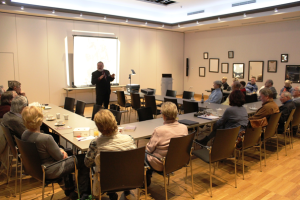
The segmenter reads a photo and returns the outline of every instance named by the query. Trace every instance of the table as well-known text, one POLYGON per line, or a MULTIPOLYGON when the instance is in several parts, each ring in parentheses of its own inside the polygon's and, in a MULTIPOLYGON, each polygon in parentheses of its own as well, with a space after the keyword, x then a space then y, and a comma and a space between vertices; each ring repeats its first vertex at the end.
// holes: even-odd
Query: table
MULTIPOLYGON (((85 87, 78 87, 74 88, 70 87, 64 88, 62 89, 66 91, 66 95, 68 98, 68 94, 70 91, 77 90, 86 90, 95 89, 95 86, 89 86, 85 87)), ((127 86, 123 85, 111 85, 111 88, 120 88, 124 90, 124 88, 127 86)))

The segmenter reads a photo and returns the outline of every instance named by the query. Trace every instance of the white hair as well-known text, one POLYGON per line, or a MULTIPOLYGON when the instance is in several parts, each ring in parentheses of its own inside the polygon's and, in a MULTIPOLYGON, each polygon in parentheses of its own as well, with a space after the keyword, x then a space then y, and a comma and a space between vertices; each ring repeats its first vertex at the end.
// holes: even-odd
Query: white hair
POLYGON ((4 90, 3 86, 0 86, 0 94, 1 96, 4 92, 4 90))
POLYGON ((28 104, 27 98, 24 96, 20 95, 14 98, 13 99, 11 103, 11 106, 10 111, 16 113, 21 113, 24 107, 26 107, 28 104))
POLYGON ((285 97, 289 97, 291 100, 292 96, 291 93, 286 91, 282 93, 285 97))

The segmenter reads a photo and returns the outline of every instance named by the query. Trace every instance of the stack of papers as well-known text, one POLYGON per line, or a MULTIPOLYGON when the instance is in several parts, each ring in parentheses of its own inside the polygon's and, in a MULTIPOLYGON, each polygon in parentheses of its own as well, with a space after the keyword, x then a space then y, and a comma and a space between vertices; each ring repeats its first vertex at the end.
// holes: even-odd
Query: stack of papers
POLYGON ((219 119, 219 117, 218 116, 206 115, 201 115, 197 117, 199 118, 208 119, 208 120, 219 119))

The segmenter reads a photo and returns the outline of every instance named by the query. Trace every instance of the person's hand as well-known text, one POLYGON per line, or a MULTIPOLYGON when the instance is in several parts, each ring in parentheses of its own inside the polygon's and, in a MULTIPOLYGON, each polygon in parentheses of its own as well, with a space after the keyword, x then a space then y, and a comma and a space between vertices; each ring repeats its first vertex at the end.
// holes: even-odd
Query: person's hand
POLYGON ((97 79, 102 80, 104 76, 104 75, 102 75, 97 79))
POLYGON ((66 152, 62 149, 60 149, 61 153, 63 153, 63 159, 69 158, 68 157, 68 156, 66 152))
POLYGON ((24 91, 20 91, 20 95, 25 96, 26 96, 25 92, 24 91))
POLYGON ((114 78, 115 78, 115 74, 112 74, 111 77, 114 78))

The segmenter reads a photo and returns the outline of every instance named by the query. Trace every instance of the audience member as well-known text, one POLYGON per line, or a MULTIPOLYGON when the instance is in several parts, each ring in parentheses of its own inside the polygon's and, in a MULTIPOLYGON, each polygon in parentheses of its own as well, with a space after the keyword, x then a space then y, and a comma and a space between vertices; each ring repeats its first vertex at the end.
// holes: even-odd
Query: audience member
POLYGON ((291 93, 290 93, 286 91, 284 93, 283 91, 281 95, 280 96, 280 101, 281 101, 283 105, 279 107, 280 113, 281 111, 281 116, 279 122, 278 129, 278 133, 281 134, 284 132, 284 125, 290 115, 291 111, 296 108, 294 102, 293 103, 292 98, 291 93))
MULTIPOLYGON (((118 128, 116 120, 113 114, 108 110, 101 109, 95 116, 94 120, 96 125, 98 129, 102 134, 97 138, 91 141, 84 162, 87 167, 93 167, 96 163, 96 172, 94 176, 93 193, 94 195, 98 196, 99 192, 100 183, 98 181, 98 172, 100 172, 100 159, 99 154, 101 157, 101 151, 123 151, 127 150, 136 149, 135 143, 132 137, 126 134, 121 134, 118 132, 118 128)), ((118 196, 117 193, 113 192, 114 193, 108 193, 110 199, 118 200, 118 196)), ((129 191, 125 191, 125 196, 131 192, 129 191)))
POLYGON ((12 81, 9 86, 8 90, 6 91, 16 91, 17 94, 20 95, 26 96, 24 91, 22 91, 21 87, 21 83, 17 81, 12 81))
POLYGON ((248 116, 247 111, 243 106, 245 102, 245 96, 240 90, 236 90, 231 93, 229 97, 230 107, 227 108, 224 113, 222 117, 215 123, 213 127, 213 131, 207 136, 201 140, 195 140, 199 143, 203 145, 207 145, 208 141, 212 139, 216 136, 216 133, 217 129, 228 129, 235 128, 239 126, 241 126, 240 130, 239 132, 243 131, 246 129, 248 122, 248 116))
POLYGON ((285 85, 280 91, 280 95, 284 92, 286 91, 291 93, 292 94, 294 89, 293 89, 291 85, 292 83, 292 81, 288 80, 285 81, 285 85))
POLYGON ((295 104, 296 107, 300 106, 300 87, 298 86, 294 88, 293 95, 294 99, 293 100, 295 104))
POLYGON ((245 85, 246 85, 245 81, 240 81, 241 85, 241 89, 240 90, 244 93, 246 93, 246 90, 245 85))
POLYGON ((214 81, 213 85, 214 89, 206 102, 215 103, 216 103, 220 104, 222 100, 223 95, 221 90, 220 87, 222 86, 222 82, 220 81, 214 81))
POLYGON ((0 118, 3 118, 3 115, 8 112, 10 111, 11 103, 13 98, 17 96, 16 92, 14 91, 10 91, 3 93, 1 97, 0 114, 0 118))
MULTIPOLYGON (((240 82, 236 81, 232 84, 232 91, 239 90, 240 90, 241 86, 240 82)), ((222 104, 225 105, 229 105, 230 104, 229 101, 230 97, 229 99, 230 93, 229 95, 226 99, 222 104)))
POLYGON ((0 106, 1 104, 1 98, 2 94, 6 92, 4 88, 2 87, 4 86, 0 86, 0 106))
POLYGON ((264 118, 265 117, 269 118, 269 116, 275 113, 278 113, 279 111, 278 105, 273 101, 273 94, 270 88, 264 88, 260 90, 260 95, 262 103, 262 107, 258 109, 254 115, 249 118, 249 120, 260 119, 264 118))
POLYGON ((273 94, 273 99, 275 96, 274 95, 277 95, 277 91, 276 90, 274 86, 273 88, 273 81, 270 79, 268 79, 265 83, 265 85, 260 88, 257 92, 258 97, 260 98, 260 93, 259 95, 260 90, 264 88, 269 88, 272 92, 273 94))
POLYGON ((249 93, 257 93, 255 92, 259 89, 258 88, 256 84, 256 77, 254 76, 252 76, 251 81, 247 83, 249 84, 246 85, 246 92, 249 93))
POLYGON ((227 82, 227 77, 223 77, 222 80, 222 86, 223 90, 227 90, 229 86, 227 82))
MULTIPOLYGON (((58 161, 65 159, 64 161, 53 165, 45 170, 46 179, 57 179, 62 178, 65 180, 60 182, 60 186, 64 189, 66 196, 69 196, 72 192, 72 199, 77 199, 77 195, 74 190, 74 185, 71 173, 75 171, 74 157, 68 157, 67 153, 62 149, 60 149, 56 143, 51 135, 40 133, 40 127, 42 124, 43 119, 43 115, 41 109, 35 106, 31 106, 23 109, 22 116, 24 124, 27 129, 22 135, 21 139, 24 141, 35 143, 41 160, 42 164, 46 166, 50 165, 58 161)), ((79 170, 78 177, 79 190, 81 195, 85 194, 89 194, 90 190, 89 169, 84 164, 84 154, 76 155, 77 161, 77 169, 79 170)), ((80 199, 84 199, 89 195, 85 195, 85 198, 80 199)))
MULTIPOLYGON (((171 102, 166 102, 162 105, 161 110, 162 116, 164 121, 164 125, 159 127, 155 128, 151 138, 146 147, 146 151, 160 158, 166 157, 168 150, 170 139, 184 136, 188 134, 188 130, 186 126, 178 122, 177 119, 178 112, 175 104, 171 102)), ((145 159, 151 169, 147 171, 147 185, 149 186, 151 183, 151 179, 153 171, 163 172, 163 165, 162 161, 150 155, 146 155, 145 159)))

